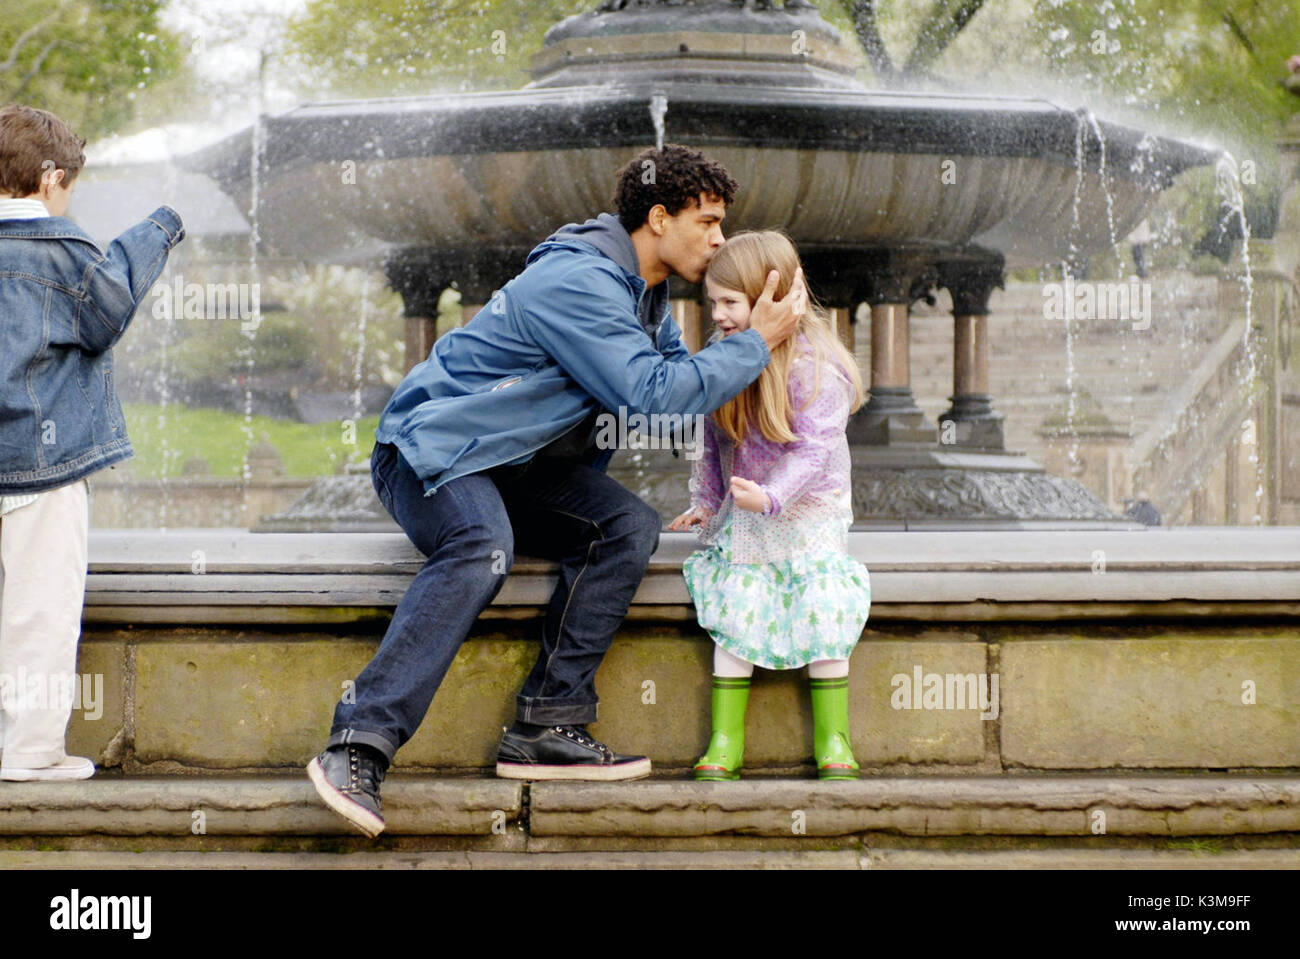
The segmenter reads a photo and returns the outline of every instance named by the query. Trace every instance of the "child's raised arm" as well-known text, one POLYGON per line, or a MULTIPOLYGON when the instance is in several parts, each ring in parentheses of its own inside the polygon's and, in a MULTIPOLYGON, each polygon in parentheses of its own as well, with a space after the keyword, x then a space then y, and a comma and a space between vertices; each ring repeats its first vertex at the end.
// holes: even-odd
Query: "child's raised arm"
POLYGON ((164 205, 114 240, 103 258, 88 274, 86 306, 79 332, 83 347, 92 352, 102 352, 113 347, 126 330, 140 303, 163 270, 170 250, 185 237, 184 229, 179 214, 164 205))

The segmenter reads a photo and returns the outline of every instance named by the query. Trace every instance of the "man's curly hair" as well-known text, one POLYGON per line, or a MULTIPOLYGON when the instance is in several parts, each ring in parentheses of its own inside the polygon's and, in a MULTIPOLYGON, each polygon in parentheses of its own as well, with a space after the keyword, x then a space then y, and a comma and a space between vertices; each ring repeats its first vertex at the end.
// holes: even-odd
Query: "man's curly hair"
POLYGON ((614 203, 621 223, 629 234, 644 224, 652 207, 661 203, 670 215, 675 215, 688 206, 698 205, 701 193, 729 205, 733 202, 738 185, 722 165, 709 159, 699 151, 678 144, 666 144, 661 149, 649 148, 639 154, 619 171, 614 203))

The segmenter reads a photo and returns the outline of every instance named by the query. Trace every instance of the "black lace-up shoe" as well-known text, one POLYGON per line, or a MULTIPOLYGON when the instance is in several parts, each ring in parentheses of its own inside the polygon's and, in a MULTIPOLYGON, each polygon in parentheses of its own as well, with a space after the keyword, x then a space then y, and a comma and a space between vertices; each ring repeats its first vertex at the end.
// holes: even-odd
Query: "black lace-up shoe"
POLYGON ((378 752, 366 746, 349 744, 330 747, 308 765, 307 772, 320 797, 328 806, 369 838, 377 837, 386 827, 380 811, 379 787, 385 776, 387 763, 378 752))
POLYGON ((641 778, 650 775, 651 761, 645 756, 621 756, 589 735, 584 727, 571 725, 540 727, 517 723, 503 734, 497 756, 496 775, 504 778, 534 780, 573 780, 612 781, 641 778))

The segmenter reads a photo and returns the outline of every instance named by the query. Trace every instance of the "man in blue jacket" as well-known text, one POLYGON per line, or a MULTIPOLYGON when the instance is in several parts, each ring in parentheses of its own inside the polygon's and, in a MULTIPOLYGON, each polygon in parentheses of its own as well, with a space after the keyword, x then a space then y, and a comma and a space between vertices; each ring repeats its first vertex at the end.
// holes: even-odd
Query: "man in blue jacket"
POLYGON ((649 775, 648 757, 619 755, 586 732, 598 715, 594 677, 658 544, 661 522, 655 511, 603 472, 614 450, 596 448, 596 421, 601 412, 690 415, 711 413, 755 380, 770 358, 769 348, 791 334, 804 297, 802 282, 781 302, 772 302, 776 273, 751 314, 751 328, 691 355, 683 345, 669 308, 666 278, 673 274, 698 283, 722 242, 721 222, 738 186, 723 168, 693 149, 671 145, 644 152, 620 171, 615 203, 618 213, 566 226, 531 251, 524 271, 496 293, 470 323, 445 335, 400 384, 379 421, 371 475, 380 501, 428 559, 399 604, 379 650, 336 710, 329 744, 307 769, 323 801, 370 837, 384 829, 378 790, 395 752, 414 734, 460 644, 501 587, 515 552, 557 560, 561 571, 543 623, 540 655, 517 697, 516 720, 500 741, 496 772, 506 778, 617 780, 649 775))

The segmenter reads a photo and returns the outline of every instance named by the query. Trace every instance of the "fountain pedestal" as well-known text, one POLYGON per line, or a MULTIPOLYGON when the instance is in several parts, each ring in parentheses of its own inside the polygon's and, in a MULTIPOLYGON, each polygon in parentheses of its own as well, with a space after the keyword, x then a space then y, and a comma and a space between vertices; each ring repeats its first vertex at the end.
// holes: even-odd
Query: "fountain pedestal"
POLYGON ((320 478, 287 510, 260 518, 251 531, 259 533, 343 532, 354 533, 388 533, 401 531, 377 498, 371 481, 369 464, 368 460, 347 465, 343 474, 320 478))

